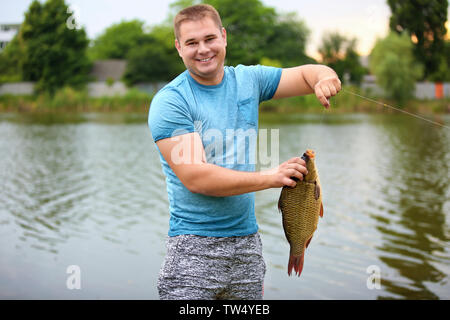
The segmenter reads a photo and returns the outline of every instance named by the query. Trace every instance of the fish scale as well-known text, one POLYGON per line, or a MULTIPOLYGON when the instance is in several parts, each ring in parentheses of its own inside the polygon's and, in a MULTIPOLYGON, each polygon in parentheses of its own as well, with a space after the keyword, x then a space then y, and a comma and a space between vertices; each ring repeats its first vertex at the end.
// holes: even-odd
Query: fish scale
POLYGON ((290 192, 285 192, 286 196, 283 202, 282 209, 286 212, 283 216, 283 225, 286 237, 291 245, 291 254, 297 255, 301 255, 308 239, 310 239, 317 227, 319 214, 313 214, 320 211, 320 204, 319 200, 314 200, 314 197, 316 185, 313 183, 301 182, 290 192), (298 198, 305 198, 305 201, 299 202, 298 198), (288 208, 292 207, 292 213, 288 208))
POLYGON ((314 161, 314 151, 308 150, 302 157, 306 162, 308 173, 302 181, 298 181, 295 187, 283 186, 280 196, 278 207, 282 214, 283 226, 286 238, 290 245, 290 256, 288 266, 288 274, 290 275, 293 268, 300 277, 303 266, 304 253, 312 237, 314 232, 317 228, 319 216, 323 215, 322 196, 320 188, 320 181, 314 161))

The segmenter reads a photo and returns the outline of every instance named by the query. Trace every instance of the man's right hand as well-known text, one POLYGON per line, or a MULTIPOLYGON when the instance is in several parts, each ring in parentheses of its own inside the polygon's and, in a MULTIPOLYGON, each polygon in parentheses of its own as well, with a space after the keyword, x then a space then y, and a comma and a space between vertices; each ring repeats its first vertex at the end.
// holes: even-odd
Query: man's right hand
POLYGON ((295 187, 297 182, 290 178, 295 177, 299 179, 299 180, 303 180, 303 176, 308 173, 306 166, 306 162, 299 157, 294 157, 282 163, 277 167, 263 172, 262 173, 266 175, 270 175, 272 179, 271 187, 273 188, 286 186, 295 187))

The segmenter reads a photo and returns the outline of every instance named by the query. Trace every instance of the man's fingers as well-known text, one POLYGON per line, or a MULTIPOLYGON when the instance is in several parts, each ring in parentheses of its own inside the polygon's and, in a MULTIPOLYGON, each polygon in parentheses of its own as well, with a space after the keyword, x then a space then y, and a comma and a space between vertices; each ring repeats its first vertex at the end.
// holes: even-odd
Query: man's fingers
POLYGON ((292 164, 288 164, 286 168, 281 172, 284 176, 284 178, 289 178, 289 179, 296 178, 299 180, 303 180, 304 176, 308 173, 306 167, 300 165, 295 163, 290 163, 292 164))
POLYGON ((321 88, 322 87, 316 87, 316 88, 315 92, 317 97, 322 105, 326 107, 329 107, 330 104, 323 91, 321 88))
POLYGON ((294 177, 300 180, 303 180, 304 176, 304 174, 300 171, 296 169, 292 169, 292 170, 289 175, 290 177, 294 177))
POLYGON ((331 83, 328 87, 328 88, 330 92, 331 96, 335 96, 337 93, 337 88, 332 84, 331 83))
POLYGON ((292 169, 298 172, 303 175, 306 175, 308 172, 306 167, 302 165, 295 163, 291 163, 293 164, 289 164, 288 167, 290 169, 292 169))
POLYGON ((336 77, 333 81, 334 86, 337 90, 337 92, 341 91, 342 87, 341 89, 341 81, 337 78, 336 77))
POLYGON ((286 177, 287 178, 284 178, 282 182, 283 184, 283 185, 291 187, 295 187, 296 186, 296 182, 295 181, 291 179, 286 177))
POLYGON ((329 77, 323 79, 317 83, 314 89, 315 93, 321 104, 327 108, 331 107, 330 106, 330 102, 329 99, 333 96, 335 96, 341 89, 341 82, 338 77, 329 77))
POLYGON ((299 157, 295 157, 290 159, 285 163, 291 164, 289 163, 297 163, 301 165, 306 166, 306 162, 302 159, 299 157))
POLYGON ((296 187, 296 182, 291 178, 296 178, 301 181, 305 178, 303 177, 308 174, 308 170, 307 170, 305 161, 299 157, 294 157, 283 163, 279 168, 279 173, 283 174, 282 181, 283 185, 292 187, 296 187))
POLYGON ((324 85, 323 87, 322 85, 322 89, 324 96, 325 94, 325 98, 329 99, 331 97, 331 93, 329 88, 328 85, 324 85))

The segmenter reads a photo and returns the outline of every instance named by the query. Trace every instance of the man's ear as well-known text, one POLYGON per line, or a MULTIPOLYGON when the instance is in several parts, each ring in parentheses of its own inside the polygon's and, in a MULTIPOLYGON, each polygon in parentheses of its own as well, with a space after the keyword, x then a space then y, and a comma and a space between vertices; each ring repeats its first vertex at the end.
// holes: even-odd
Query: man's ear
POLYGON ((175 46, 177 50, 180 57, 182 57, 181 52, 181 47, 179 42, 178 39, 175 39, 175 46))
POLYGON ((227 35, 226 30, 223 26, 221 30, 222 36, 225 42, 225 46, 227 46, 227 35))

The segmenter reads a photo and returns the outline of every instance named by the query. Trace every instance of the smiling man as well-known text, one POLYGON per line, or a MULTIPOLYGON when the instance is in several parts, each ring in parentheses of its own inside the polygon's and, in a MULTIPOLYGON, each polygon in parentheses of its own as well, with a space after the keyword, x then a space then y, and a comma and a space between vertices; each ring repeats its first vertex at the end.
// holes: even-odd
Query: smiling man
POLYGON ((160 155, 163 171, 166 177, 170 216, 166 255, 158 280, 158 290, 161 299, 262 299, 265 267, 255 214, 254 192, 266 189, 296 185, 294 177, 301 180, 307 172, 304 161, 297 156, 270 170, 256 173, 254 163, 255 141, 228 133, 257 132, 259 103, 266 100, 315 93, 320 102, 328 109, 330 97, 336 95, 341 88, 339 79, 333 69, 320 65, 308 65, 285 69, 262 66, 224 66, 228 36, 218 13, 212 6, 203 4, 186 8, 179 12, 174 19, 175 46, 187 69, 157 93, 151 103, 148 124, 160 155), (240 161, 238 156, 240 150, 246 151, 245 162, 240 161))
POLYGON ((216 85, 221 82, 224 74, 224 63, 226 51, 226 31, 221 25, 220 17, 212 15, 208 18, 197 20, 191 20, 186 16, 181 13, 175 21, 175 30, 176 38, 175 45, 186 67, 193 78, 198 82, 204 85, 216 85), (182 37, 180 33, 182 28, 182 37))

